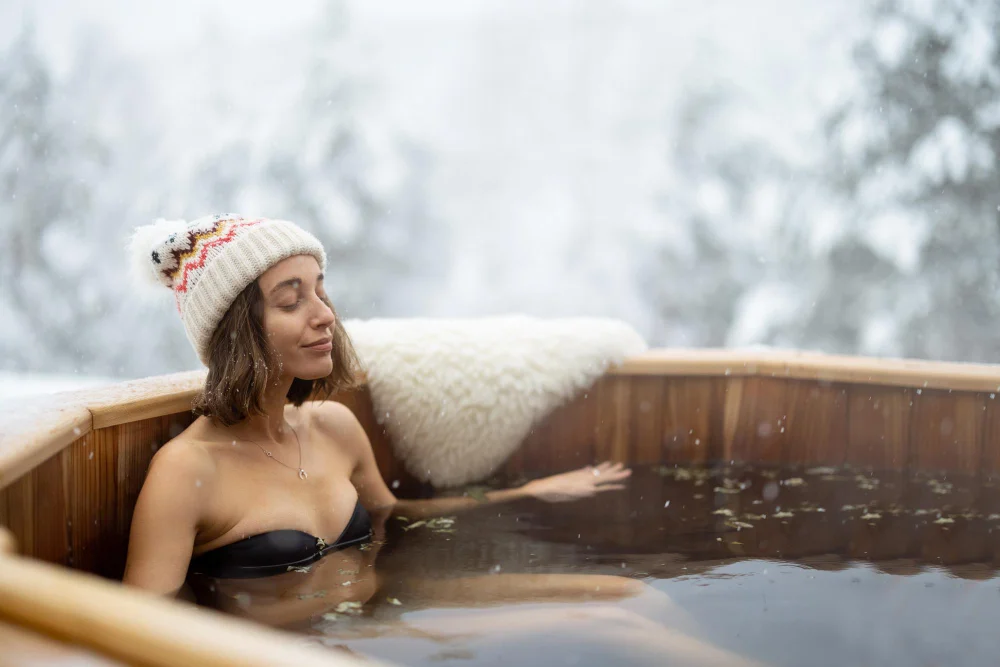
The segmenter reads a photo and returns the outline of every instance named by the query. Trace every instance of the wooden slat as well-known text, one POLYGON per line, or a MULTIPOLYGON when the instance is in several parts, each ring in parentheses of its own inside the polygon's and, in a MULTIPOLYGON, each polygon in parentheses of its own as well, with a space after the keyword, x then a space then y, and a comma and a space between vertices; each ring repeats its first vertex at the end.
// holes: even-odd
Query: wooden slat
POLYGON ((970 393, 958 395, 942 390, 914 390, 910 437, 910 464, 912 468, 924 470, 950 470, 971 473, 978 472, 982 454, 981 450, 986 419, 984 398, 982 394, 970 393))
POLYGON ((285 664, 308 665, 361 665, 359 661, 330 651, 306 647, 287 634, 178 601, 140 592, 99 578, 38 561, 14 556, 0 556, 0 619, 47 636, 75 643, 128 663, 147 665, 266 665, 285 664))
POLYGON ((911 389, 864 386, 853 386, 848 389, 848 422, 846 463, 883 470, 906 469, 910 435, 910 416, 913 394, 911 389))
POLYGON ((13 534, 7 529, 0 525, 0 555, 7 554, 14 554, 18 552, 17 542, 13 534))
POLYGON ((665 378, 658 376, 642 376, 631 379, 631 393, 628 412, 623 417, 628 420, 629 436, 627 453, 623 460, 638 464, 659 463, 661 458, 663 427, 662 421, 665 378))
POLYGON ((36 407, 12 414, 0 413, 0 491, 91 430, 92 418, 87 408, 81 405, 63 405, 58 403, 49 407, 36 407))
POLYGON ((981 471, 987 475, 994 475, 1000 472, 1000 396, 995 391, 984 395, 985 420, 981 450, 981 471))
POLYGON ((721 389, 724 385, 723 381, 710 378, 666 378, 662 390, 660 428, 660 461, 667 463, 703 462, 721 457, 723 407, 721 389), (718 451, 713 452, 713 446, 718 446, 718 451))
POLYGON ((896 359, 833 355, 797 350, 748 350, 671 348, 653 350, 625 359, 623 363, 610 370, 611 374, 638 375, 768 377, 819 381, 830 383, 843 383, 985 392, 1000 391, 1000 366, 996 365, 942 362, 910 359, 896 359))
POLYGON ((847 388, 841 385, 831 385, 805 381, 786 381, 788 393, 785 399, 788 405, 786 425, 786 439, 789 447, 785 461, 808 464, 838 465, 845 462, 847 453, 848 409, 847 388))
POLYGON ((731 460, 773 463, 785 462, 788 458, 786 425, 788 412, 786 403, 787 381, 768 378, 754 377, 744 379, 739 402, 737 423, 732 435, 731 460))
POLYGON ((7 623, 0 623, 0 667, 21 667, 45 665, 51 667, 112 667, 125 664, 100 655, 95 652, 52 639, 7 623))

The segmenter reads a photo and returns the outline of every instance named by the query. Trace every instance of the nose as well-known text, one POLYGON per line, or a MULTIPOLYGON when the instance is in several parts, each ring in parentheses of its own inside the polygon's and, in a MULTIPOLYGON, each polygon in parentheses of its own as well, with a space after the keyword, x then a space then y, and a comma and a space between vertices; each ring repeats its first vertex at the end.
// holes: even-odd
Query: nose
POLYGON ((336 315, 330 307, 320 298, 316 298, 316 307, 313 312, 313 320, 312 325, 318 329, 330 329, 336 320, 336 315))

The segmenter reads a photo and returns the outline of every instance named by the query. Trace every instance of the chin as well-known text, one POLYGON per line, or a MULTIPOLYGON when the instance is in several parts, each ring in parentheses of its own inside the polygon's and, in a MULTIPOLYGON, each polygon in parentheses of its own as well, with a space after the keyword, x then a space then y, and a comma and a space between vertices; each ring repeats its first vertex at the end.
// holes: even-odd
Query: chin
POLYGON ((331 358, 324 361, 319 361, 309 364, 304 364, 294 371, 294 377, 304 380, 316 380, 329 376, 333 369, 333 362, 331 358))

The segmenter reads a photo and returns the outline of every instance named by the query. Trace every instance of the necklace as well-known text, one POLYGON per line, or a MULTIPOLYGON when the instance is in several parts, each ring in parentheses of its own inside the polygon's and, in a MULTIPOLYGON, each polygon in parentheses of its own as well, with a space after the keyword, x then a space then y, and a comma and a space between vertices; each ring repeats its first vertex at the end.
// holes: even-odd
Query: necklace
POLYGON ((299 454, 299 468, 294 468, 275 458, 271 452, 255 441, 247 438, 251 442, 257 445, 265 454, 268 457, 282 465, 290 469, 297 470, 299 478, 303 480, 306 480, 308 476, 307 472, 301 467, 302 457, 301 444, 296 433, 295 429, 289 426, 297 442, 299 454))

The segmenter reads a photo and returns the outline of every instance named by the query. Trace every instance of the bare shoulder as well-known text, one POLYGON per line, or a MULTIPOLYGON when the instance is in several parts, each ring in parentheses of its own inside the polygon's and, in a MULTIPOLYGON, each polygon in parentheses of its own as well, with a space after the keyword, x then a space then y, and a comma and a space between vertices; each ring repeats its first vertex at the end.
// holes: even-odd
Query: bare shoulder
POLYGON ((356 433, 356 430, 362 428, 354 413, 344 404, 330 400, 324 401, 313 401, 302 404, 307 416, 316 427, 331 435, 349 436, 356 433))
POLYGON ((209 482, 214 476, 216 468, 215 460, 203 442, 182 433, 162 446, 152 457, 146 477, 147 481, 153 480, 161 484, 167 485, 191 482, 199 487, 209 482))
POLYGON ((370 446, 363 428, 354 413, 345 405, 335 401, 328 400, 303 403, 307 417, 311 422, 316 430, 325 437, 333 439, 347 447, 370 446))

